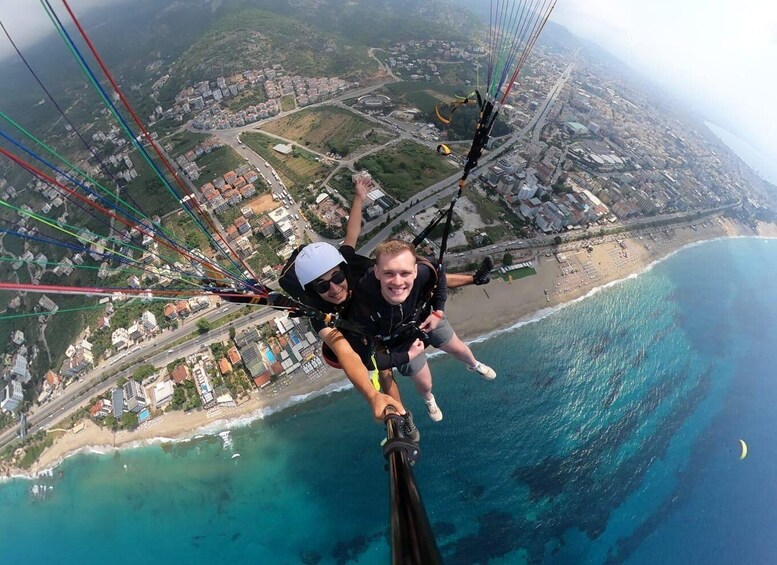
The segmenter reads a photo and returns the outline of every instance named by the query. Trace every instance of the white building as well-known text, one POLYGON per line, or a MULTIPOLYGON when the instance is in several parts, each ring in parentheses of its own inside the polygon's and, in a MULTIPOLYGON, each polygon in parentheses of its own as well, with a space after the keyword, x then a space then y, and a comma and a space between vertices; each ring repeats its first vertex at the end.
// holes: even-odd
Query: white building
POLYGON ((149 311, 145 311, 141 316, 141 322, 144 328, 149 332, 155 332, 159 330, 159 326, 158 325, 154 314, 149 311))
POLYGON ((287 241, 294 235, 293 224, 292 225, 291 217, 288 212, 283 206, 271 211, 268 215, 274 224, 276 228, 287 241))
POLYGON ((112 346, 118 351, 125 349, 130 345, 130 339, 128 330, 124 328, 117 328, 112 334, 112 346))
POLYGON ((144 330, 143 326, 139 323, 135 321, 127 330, 130 340, 136 341, 140 339, 144 336, 144 330))
POLYGON ((163 407, 171 401, 174 393, 174 384, 172 380, 165 380, 167 381, 160 382, 155 385, 153 389, 154 401, 157 408, 163 407))
POLYGON ((11 381, 0 393, 0 409, 6 412, 13 412, 20 406, 23 399, 23 392, 21 384, 16 381, 11 381))
POLYGON ((12 361, 10 372, 11 376, 16 378, 21 384, 26 384, 30 380, 32 375, 30 374, 26 357, 20 354, 16 354, 12 361))
POLYGON ((124 401, 128 410, 134 413, 139 413, 146 405, 146 401, 145 392, 142 386, 136 381, 131 379, 124 384, 123 391, 124 401))

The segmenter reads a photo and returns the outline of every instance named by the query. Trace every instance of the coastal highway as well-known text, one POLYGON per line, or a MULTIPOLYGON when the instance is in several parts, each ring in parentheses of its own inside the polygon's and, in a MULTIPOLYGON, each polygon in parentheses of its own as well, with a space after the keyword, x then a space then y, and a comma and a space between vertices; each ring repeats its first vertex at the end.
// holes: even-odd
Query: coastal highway
MULTIPOLYGON (((103 364, 82 377, 79 381, 72 381, 60 396, 27 412, 27 422, 30 433, 34 433, 68 416, 92 398, 100 395, 112 388, 121 377, 129 378, 140 363, 161 367, 176 359, 182 358, 192 354, 213 342, 227 339, 230 328, 234 327, 237 332, 249 325, 259 325, 276 316, 278 312, 266 307, 227 305, 199 317, 211 321, 235 311, 245 309, 247 314, 221 327, 191 339, 169 353, 171 344, 192 333, 196 326, 195 319, 189 321, 177 330, 161 335, 146 343, 137 351, 132 351, 121 360, 121 366, 129 365, 126 369, 113 373, 116 369, 109 365, 103 364), (111 375, 102 381, 105 375, 111 375)), ((18 437, 18 424, 0 433, 0 450, 18 437)))

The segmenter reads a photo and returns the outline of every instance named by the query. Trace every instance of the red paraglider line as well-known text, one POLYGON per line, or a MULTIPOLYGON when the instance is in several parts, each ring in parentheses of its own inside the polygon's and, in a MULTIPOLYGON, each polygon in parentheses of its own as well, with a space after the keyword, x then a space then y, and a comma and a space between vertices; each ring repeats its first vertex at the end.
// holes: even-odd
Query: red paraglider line
POLYGON ((189 259, 208 267, 213 268, 208 262, 204 262, 201 258, 194 256, 184 249, 169 244, 148 231, 141 228, 142 224, 136 224, 127 220, 99 204, 94 202, 47 175, 46 173, 19 158, 0 146, 0 153, 8 158, 32 174, 45 181, 63 190, 74 197, 114 219, 122 223, 131 229, 137 229, 142 233, 150 237, 155 241, 183 255, 189 259))
MULTIPOLYGON (((194 292, 182 289, 147 289, 103 287, 79 287, 60 285, 44 285, 25 283, 12 283, 0 282, 0 291, 18 291, 38 293, 82 295, 99 295, 114 296, 118 294, 161 296, 175 298, 184 298, 204 295, 200 290, 194 292)), ((217 292, 218 296, 226 298, 233 297, 246 298, 245 294, 231 292, 217 292)))
MULTIPOLYGON (((100 67, 124 105, 147 140, 185 195, 191 195, 192 193, 174 170, 171 165, 139 118, 119 87, 78 19, 66 0, 62 0, 63 4, 100 67)), ((210 217, 200 206, 196 197, 191 199, 197 209, 213 231, 232 254, 243 266, 253 279, 257 278, 250 266, 236 253, 216 227, 210 217)))

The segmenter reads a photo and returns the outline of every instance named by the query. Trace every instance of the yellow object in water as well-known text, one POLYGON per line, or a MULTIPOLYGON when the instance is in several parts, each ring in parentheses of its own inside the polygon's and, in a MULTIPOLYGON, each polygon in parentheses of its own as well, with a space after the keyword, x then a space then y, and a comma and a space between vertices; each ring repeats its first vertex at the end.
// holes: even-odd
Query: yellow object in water
POLYGON ((748 453, 748 447, 745 441, 741 439, 739 439, 739 441, 741 445, 741 449, 740 460, 742 460, 746 458, 748 453))

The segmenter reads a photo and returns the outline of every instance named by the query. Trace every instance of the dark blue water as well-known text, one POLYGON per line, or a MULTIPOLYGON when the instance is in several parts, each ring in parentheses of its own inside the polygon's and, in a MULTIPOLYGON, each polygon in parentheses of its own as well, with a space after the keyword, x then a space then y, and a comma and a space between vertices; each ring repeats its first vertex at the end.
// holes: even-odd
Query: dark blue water
MULTIPOLYGON (((435 394, 446 416, 440 424, 428 421, 408 382, 400 383, 422 429, 422 459, 414 469, 446 563, 777 563, 777 441, 775 437, 777 342, 777 241, 740 239, 713 242, 683 250, 647 273, 607 289, 546 318, 475 345, 476 355, 498 369, 497 381, 486 383, 448 359, 434 359, 435 394), (749 457, 740 461, 739 438, 749 444, 749 457)), ((149 447, 105 455, 80 455, 67 460, 50 479, 34 481, 55 487, 44 497, 33 497, 29 481, 16 480, 0 485, 1 563, 91 563, 108 558, 115 563, 159 562, 218 563, 387 563, 388 483, 379 446, 381 427, 370 422, 363 401, 352 391, 314 400, 232 432, 231 449, 217 436, 174 445, 149 447)))

